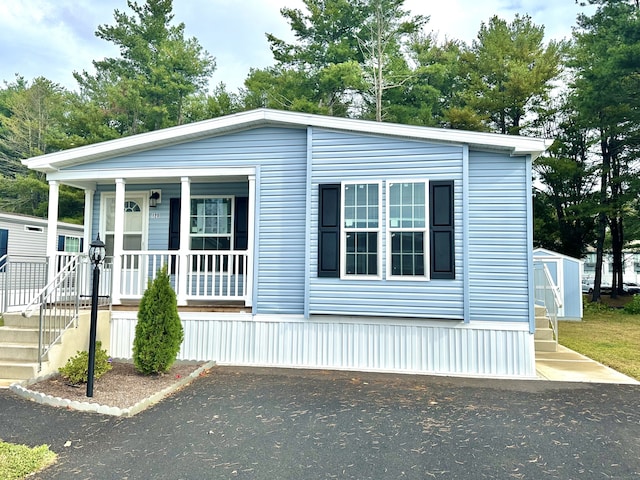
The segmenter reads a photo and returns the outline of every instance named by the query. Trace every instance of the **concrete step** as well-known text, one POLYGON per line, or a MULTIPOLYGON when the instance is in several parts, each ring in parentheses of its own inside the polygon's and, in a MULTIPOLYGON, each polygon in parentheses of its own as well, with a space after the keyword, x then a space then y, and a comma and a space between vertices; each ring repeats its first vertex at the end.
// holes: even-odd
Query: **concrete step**
POLYGON ((550 323, 550 319, 546 316, 542 317, 537 316, 536 315, 535 320, 536 329, 549 327, 550 323))
POLYGON ((546 308, 543 306, 535 305, 535 315, 536 317, 540 316, 541 317, 546 316, 547 312, 546 313, 546 308))
POLYGON ((553 352, 557 351, 557 343, 553 340, 535 340, 535 351, 538 352, 553 352))
POLYGON ((38 344, 0 343, 0 361, 8 360, 11 361, 38 362, 39 351, 38 344))
POLYGON ((0 344, 5 343, 29 343, 38 344, 39 333, 37 328, 10 327, 4 326, 6 327, 0 327, 0 344))
POLYGON ((19 313, 12 312, 10 313, 3 313, 4 325, 10 327, 33 328, 39 328, 39 319, 38 310, 30 317, 24 317, 19 313))
POLYGON ((0 361, 0 372, 2 372, 2 378, 7 379, 12 379, 15 381, 20 381, 33 378, 37 376, 38 368, 38 363, 32 362, 27 362, 3 360, 4 361, 0 361))
POLYGON ((0 378, 0 389, 5 389, 9 388, 11 384, 15 383, 20 381, 21 380, 13 379, 8 379, 0 378))
POLYGON ((536 328, 535 334, 534 335, 534 339, 537 340, 553 340, 553 329, 551 328, 536 328))

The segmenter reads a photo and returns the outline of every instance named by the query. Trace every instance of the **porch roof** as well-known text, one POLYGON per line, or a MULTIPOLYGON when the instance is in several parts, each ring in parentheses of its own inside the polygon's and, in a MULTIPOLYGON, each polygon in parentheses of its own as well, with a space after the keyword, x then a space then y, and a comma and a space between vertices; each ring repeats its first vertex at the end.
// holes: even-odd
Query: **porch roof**
POLYGON ((423 140, 429 140, 442 143, 465 144, 476 148, 508 151, 512 155, 531 155, 534 160, 551 145, 551 140, 527 137, 448 129, 424 127, 360 120, 267 109, 259 109, 131 136, 53 153, 22 160, 23 164, 31 169, 47 173, 51 173, 70 166, 191 141, 261 126, 315 127, 369 134, 374 134, 423 140))

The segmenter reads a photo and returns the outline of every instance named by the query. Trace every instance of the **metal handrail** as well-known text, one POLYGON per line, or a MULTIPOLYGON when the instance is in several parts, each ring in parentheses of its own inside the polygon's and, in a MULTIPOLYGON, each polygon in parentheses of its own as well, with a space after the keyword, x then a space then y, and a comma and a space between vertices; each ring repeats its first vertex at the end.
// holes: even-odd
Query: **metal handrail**
POLYGON ((17 310, 35 297, 46 283, 49 267, 46 257, 31 257, 12 255, 3 255, 0 259, 0 312, 11 311, 15 306, 17 310))
MULTIPOLYGON (((90 306, 91 272, 91 263, 86 255, 77 255, 67 259, 67 260, 53 279, 23 308, 21 313, 25 317, 30 317, 37 308, 39 312, 39 368, 41 368, 43 359, 53 345, 57 343, 68 328, 77 323, 80 309, 90 306)), ((101 305, 110 304, 110 295, 99 295, 101 305)))
POLYGON ((562 307, 562 300, 560 294, 559 288, 554 282, 547 265, 542 262, 534 262, 534 295, 536 304, 544 306, 551 323, 555 341, 558 342, 558 330, 557 317, 559 309, 562 307))
POLYGON ((63 266, 63 268, 57 273, 55 277, 40 290, 36 296, 31 299, 23 309, 21 313, 23 317, 31 317, 33 308, 36 304, 39 308, 43 302, 43 299, 47 297, 47 292, 51 292, 55 290, 56 285, 60 284, 62 280, 66 279, 70 273, 75 271, 78 263, 79 256, 75 256, 63 266))

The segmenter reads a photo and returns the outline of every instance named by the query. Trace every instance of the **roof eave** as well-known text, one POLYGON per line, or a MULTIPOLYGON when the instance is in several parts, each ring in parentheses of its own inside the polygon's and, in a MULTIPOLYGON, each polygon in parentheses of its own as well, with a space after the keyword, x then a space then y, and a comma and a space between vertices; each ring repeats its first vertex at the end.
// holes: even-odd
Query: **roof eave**
POLYGON ((22 160, 23 166, 49 174, 77 162, 94 161, 196 140, 211 136, 267 124, 301 127, 307 126, 365 133, 377 134, 455 144, 467 144, 476 148, 489 147, 508 151, 513 155, 530 155, 534 159, 543 153, 551 144, 551 140, 477 132, 376 122, 266 109, 259 109, 136 135, 80 147, 22 160))

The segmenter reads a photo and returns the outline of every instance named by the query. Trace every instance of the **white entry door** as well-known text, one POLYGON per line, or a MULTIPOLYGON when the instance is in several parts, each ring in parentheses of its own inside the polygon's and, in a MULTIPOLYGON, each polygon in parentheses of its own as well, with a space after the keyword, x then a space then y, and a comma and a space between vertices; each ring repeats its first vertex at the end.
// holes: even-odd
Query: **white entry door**
MULTIPOLYGON (((141 254, 127 253, 128 251, 137 252, 146 250, 148 222, 148 214, 147 195, 138 193, 127 193, 125 197, 124 212, 124 228, 123 245, 124 255, 121 268, 121 288, 124 295, 141 295, 146 284, 146 273, 143 269, 146 265, 141 254)), ((104 239, 107 256, 112 256, 114 251, 115 217, 115 196, 104 194, 102 198, 101 231, 104 232, 104 239)))

